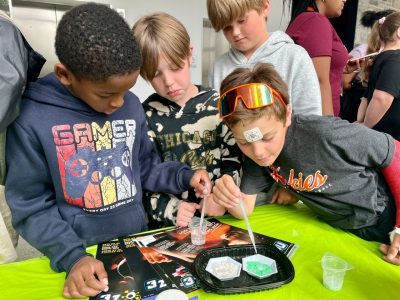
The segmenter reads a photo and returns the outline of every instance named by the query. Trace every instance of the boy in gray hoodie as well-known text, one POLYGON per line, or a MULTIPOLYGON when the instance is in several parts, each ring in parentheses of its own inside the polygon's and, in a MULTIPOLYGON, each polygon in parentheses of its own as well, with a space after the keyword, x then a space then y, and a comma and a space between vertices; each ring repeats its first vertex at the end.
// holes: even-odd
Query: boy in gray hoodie
POLYGON ((289 36, 280 30, 269 34, 266 23, 270 10, 270 0, 207 0, 208 16, 214 29, 218 32, 222 30, 231 47, 228 52, 217 58, 209 74, 209 85, 219 91, 221 82, 230 72, 239 67, 251 67, 258 62, 270 62, 287 84, 289 88, 290 99, 293 99, 292 107, 295 114, 322 114, 321 98, 318 79, 310 57, 303 48, 295 44, 289 36))

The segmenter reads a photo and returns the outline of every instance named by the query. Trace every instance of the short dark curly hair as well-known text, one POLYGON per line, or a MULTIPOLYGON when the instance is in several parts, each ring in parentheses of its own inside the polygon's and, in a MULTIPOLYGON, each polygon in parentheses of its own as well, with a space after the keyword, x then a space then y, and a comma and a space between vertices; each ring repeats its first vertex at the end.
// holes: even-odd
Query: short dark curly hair
POLYGON ((73 8, 64 14, 57 28, 55 42, 55 48, 59 61, 67 67, 77 78, 98 81, 106 80, 113 75, 118 75, 127 74, 140 69, 142 61, 140 51, 137 43, 133 36, 129 26, 121 16, 115 11, 103 4, 91 3, 87 3, 73 8))

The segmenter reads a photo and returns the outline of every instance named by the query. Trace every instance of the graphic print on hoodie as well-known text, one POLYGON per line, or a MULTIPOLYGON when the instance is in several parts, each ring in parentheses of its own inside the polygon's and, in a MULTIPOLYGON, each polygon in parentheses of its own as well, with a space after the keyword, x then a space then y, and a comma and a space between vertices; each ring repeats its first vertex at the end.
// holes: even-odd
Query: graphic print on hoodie
POLYGON ((88 123, 64 124, 53 126, 52 130, 57 154, 60 175, 65 198, 68 203, 90 210, 95 209, 101 209, 105 206, 114 205, 119 201, 132 199, 136 192, 131 166, 131 155, 135 137, 136 120, 113 120, 107 121, 102 125, 96 122, 88 123))
POLYGON ((134 94, 128 91, 124 96, 124 102, 121 108, 109 115, 95 111, 82 100, 74 96, 57 78, 54 74, 50 74, 28 85, 23 98, 20 115, 7 131, 7 163, 9 167, 6 182, 6 198, 12 212, 13 225, 17 230, 30 244, 49 257, 52 269, 56 271, 68 271, 74 262, 86 255, 86 246, 147 230, 147 226, 142 199, 142 190, 172 193, 181 193, 190 188, 190 181, 194 173, 189 166, 176 162, 162 162, 148 136, 145 116, 141 102, 134 94))

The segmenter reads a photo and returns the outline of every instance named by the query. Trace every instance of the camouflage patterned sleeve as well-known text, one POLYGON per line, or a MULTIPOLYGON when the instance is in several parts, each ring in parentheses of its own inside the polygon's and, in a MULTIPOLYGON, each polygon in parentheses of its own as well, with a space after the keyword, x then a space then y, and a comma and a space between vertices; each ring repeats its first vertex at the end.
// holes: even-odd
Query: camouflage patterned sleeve
POLYGON ((240 150, 236 144, 235 138, 229 128, 223 123, 221 123, 221 135, 222 139, 221 148, 221 176, 225 174, 232 176, 236 182, 241 182, 235 180, 240 179, 242 161, 242 155, 240 150))
POLYGON ((180 200, 175 196, 170 194, 162 193, 150 193, 146 192, 143 198, 143 201, 146 201, 145 205, 149 219, 149 224, 153 224, 152 228, 153 227, 160 227, 171 226, 176 225, 176 219, 178 210, 178 206, 181 200, 180 200))

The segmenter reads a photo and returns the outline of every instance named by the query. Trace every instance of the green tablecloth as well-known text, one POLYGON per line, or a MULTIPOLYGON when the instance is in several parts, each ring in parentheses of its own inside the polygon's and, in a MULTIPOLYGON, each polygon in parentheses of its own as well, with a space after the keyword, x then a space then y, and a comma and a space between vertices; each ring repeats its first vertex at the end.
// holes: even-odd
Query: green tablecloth
MULTIPOLYGON (((353 235, 334 228, 316 219, 312 213, 302 204, 292 206, 265 205, 258 207, 250 218, 253 231, 285 240, 298 244, 299 247, 292 258, 296 274, 294 280, 287 285, 276 289, 253 293, 225 296, 201 292, 198 299, 297 299, 301 300, 316 299, 338 299, 342 300, 373 299, 393 300, 400 299, 400 267, 392 265, 382 260, 378 247, 378 243, 365 241, 353 235), (342 290, 337 292, 328 291, 322 284, 322 272, 320 264, 320 259, 325 252, 331 252, 343 258, 353 265, 354 269, 347 272, 342 290)), ((0 300, 19 299, 63 299, 61 295, 65 273, 55 273, 50 269, 48 258, 42 257, 4 265, 0 265, 0 300)), ((218 219, 224 222, 240 227, 245 228, 244 221, 235 219, 228 215, 218 219)), ((94 254, 96 247, 90 247, 89 251, 94 254)))

